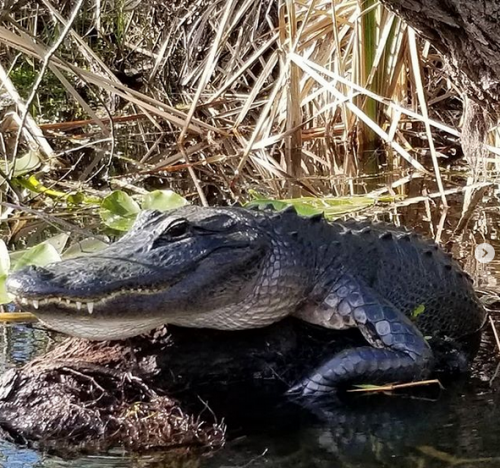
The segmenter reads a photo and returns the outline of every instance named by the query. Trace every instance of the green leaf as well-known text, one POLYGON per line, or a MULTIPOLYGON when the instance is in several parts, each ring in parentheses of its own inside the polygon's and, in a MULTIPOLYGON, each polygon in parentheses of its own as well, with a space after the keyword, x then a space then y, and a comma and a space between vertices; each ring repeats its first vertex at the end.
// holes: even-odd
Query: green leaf
POLYGON ((52 245, 56 250, 60 255, 66 245, 69 238, 69 234, 65 233, 60 233, 44 241, 44 242, 52 245))
POLYGON ((7 275, 4 275, 0 276, 0 304, 4 304, 12 302, 13 298, 7 291, 6 286, 6 281, 7 275))
POLYGON ((85 193, 81 192, 78 191, 67 196, 66 199, 67 203, 73 205, 79 205, 85 202, 85 193))
POLYGON ((6 276, 9 273, 11 264, 9 255, 7 247, 4 241, 0 239, 0 277, 6 276))
POLYGON ((279 200, 263 199, 256 199, 247 203, 245 206, 249 208, 257 207, 260 209, 264 209, 270 205, 277 211, 282 211, 287 207, 291 205, 291 204, 284 201, 279 200))
POLYGON ((413 320, 416 320, 420 314, 421 315, 425 310, 425 305, 423 304, 418 305, 413 311, 411 315, 411 319, 413 320))
MULTIPOLYGON (((55 250, 58 256, 49 256, 50 261, 60 261, 60 255, 66 244, 69 237, 69 235, 65 233, 61 233, 51 238, 36 246, 29 249, 25 249, 9 252, 9 258, 12 271, 21 268, 18 263, 24 258, 23 262, 33 254, 32 250, 38 247, 41 249, 41 253, 34 252, 36 258, 40 255, 45 255, 47 251, 46 248, 39 247, 44 244, 50 244, 55 250)), ((26 263, 22 266, 28 265, 32 263, 26 263)), ((45 262, 46 265, 49 262, 45 262)), ((41 263, 40 266, 44 266, 41 263)))
POLYGON ((189 203, 185 198, 170 190, 157 190, 148 193, 144 197, 142 205, 142 209, 165 211, 171 210, 177 208, 187 205, 189 203))
POLYGON ((100 214, 102 220, 110 228, 121 231, 128 231, 131 227, 140 209, 139 205, 128 195, 122 191, 118 190, 113 192, 104 199, 101 205, 100 214))
MULTIPOLYGON (((7 174, 11 173, 12 178, 16 178, 28 173, 36 169, 41 163, 38 151, 30 151, 25 155, 21 157, 15 159, 15 161, 7 164, 1 164, 3 171, 7 174)), ((6 180, 0 176, 0 184, 3 184, 6 180)))
POLYGON ((64 259, 76 257, 96 252, 101 250, 108 246, 109 244, 98 239, 94 238, 87 238, 72 245, 66 250, 62 256, 64 259))
POLYGON ((12 270, 14 269, 16 264, 22 256, 26 253, 28 249, 23 249, 21 250, 15 251, 11 251, 9 254, 11 269, 12 270))
POLYGON ((13 168, 13 177, 18 177, 33 171, 40 165, 41 162, 38 151, 30 151, 25 155, 16 159, 13 168))
POLYGON ((10 269, 10 259, 6 245, 4 241, 0 239, 0 304, 8 303, 12 301, 12 297, 8 294, 6 289, 5 282, 10 269))
POLYGON ((264 207, 270 204, 278 211, 279 211, 290 205, 295 207, 296 211, 303 216, 310 216, 316 214, 323 213, 328 219, 334 219, 349 213, 361 211, 373 205, 378 201, 382 202, 393 201, 394 197, 390 200, 391 197, 380 198, 376 198, 368 196, 349 196, 347 197, 325 197, 321 198, 311 197, 305 197, 294 199, 273 200, 262 198, 258 198, 249 202, 247 206, 253 206, 264 207))
POLYGON ((357 385, 353 385, 353 387, 365 390, 369 390, 378 389, 381 387, 379 385, 369 384, 355 384, 357 385))
POLYGON ((14 266, 12 270, 18 270, 28 265, 44 266, 50 263, 60 261, 60 256, 54 246, 49 243, 44 242, 27 250, 19 259, 14 266))

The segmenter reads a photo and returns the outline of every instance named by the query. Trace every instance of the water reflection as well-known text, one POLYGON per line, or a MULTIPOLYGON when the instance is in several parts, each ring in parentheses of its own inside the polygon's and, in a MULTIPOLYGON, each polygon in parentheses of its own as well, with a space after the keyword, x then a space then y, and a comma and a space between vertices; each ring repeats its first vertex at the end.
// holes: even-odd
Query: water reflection
MULTIPOLYGON (((490 388, 489 381, 495 369, 486 363, 476 370, 474 378, 454 383, 443 392, 438 391, 416 396, 395 396, 359 397, 349 400, 342 408, 326 406, 312 410, 286 407, 250 408, 251 417, 239 426, 234 426, 234 439, 223 449, 207 457, 196 454, 157 453, 144 456, 128 456, 118 452, 104 456, 91 456, 67 460, 0 442, 0 467, 80 467, 138 467, 151 468, 170 467, 231 468, 241 467, 368 468, 377 467, 426 468, 455 466, 488 468, 500 466, 500 424, 500 395, 496 390, 500 385, 499 378, 490 388)), ((0 371, 20 365, 45 352, 50 343, 51 336, 29 324, 7 324, 0 326, 0 371)), ((473 248, 470 242, 454 245, 456 255, 465 258, 468 270, 475 273, 480 289, 496 288, 500 277, 500 241, 492 240, 498 256, 491 264, 483 265, 474 262, 473 248)), ((491 356, 491 345, 486 345, 483 351, 495 365, 496 358, 491 356)), ((242 401, 250 402, 252 395, 242 395, 242 401)))
POLYGON ((0 330, 0 370, 2 373, 12 367, 24 364, 39 355, 46 351, 50 341, 47 333, 36 324, 28 323, 1 323, 0 330))

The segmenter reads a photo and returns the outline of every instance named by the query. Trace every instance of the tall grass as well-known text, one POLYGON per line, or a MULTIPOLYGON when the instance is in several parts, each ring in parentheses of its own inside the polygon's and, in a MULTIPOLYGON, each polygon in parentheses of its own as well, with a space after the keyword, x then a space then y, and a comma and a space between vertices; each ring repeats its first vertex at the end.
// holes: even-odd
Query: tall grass
MULTIPOLYGON (((435 137, 456 139, 459 134, 458 91, 446 79, 439 54, 375 0, 312 0, 304 3, 293 0, 180 0, 161 6, 153 1, 127 2, 104 0, 81 7, 73 23, 69 24, 70 9, 65 4, 44 0, 40 3, 29 2, 6 17, 0 27, 1 59, 3 88, 16 103, 12 115, 4 118, 4 149, 7 162, 24 154, 33 144, 43 157, 37 176, 52 186, 90 191, 103 176, 107 184, 122 186, 126 179, 138 188, 153 178, 199 198, 203 202, 245 200, 252 189, 271 197, 339 195, 369 192, 393 185, 403 196, 405 189, 397 180, 411 173, 431 176, 446 205, 441 173, 447 148, 440 151, 434 142, 435 137), (13 79, 15 70, 25 63, 33 63, 36 69, 57 78, 75 112, 47 125, 42 116, 35 121, 27 114, 19 152, 9 137, 24 111, 27 97, 13 79), (75 164, 67 155, 83 157, 87 170, 53 171, 58 167, 75 164), (48 60, 49 52, 66 27, 69 33, 48 60), (385 178, 373 178, 382 170, 385 178), (79 123, 67 123, 78 116, 79 123)), ((33 91, 41 109, 52 106, 42 85, 33 91)), ((25 199, 33 195, 19 190, 17 196, 25 199)))

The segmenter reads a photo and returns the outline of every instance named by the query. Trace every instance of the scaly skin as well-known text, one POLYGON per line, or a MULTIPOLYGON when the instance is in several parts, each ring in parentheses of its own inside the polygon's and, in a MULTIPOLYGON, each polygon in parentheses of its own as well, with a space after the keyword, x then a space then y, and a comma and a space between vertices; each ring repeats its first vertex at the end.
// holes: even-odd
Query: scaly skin
POLYGON ((344 382, 403 380, 425 377, 433 368, 433 353, 426 337, 457 342, 478 334, 484 320, 484 311, 476 296, 469 278, 452 259, 434 244, 412 233, 384 224, 372 225, 352 221, 329 223, 320 217, 304 218, 289 210, 282 212, 252 211, 241 208, 204 208, 189 206, 165 213, 145 212, 139 216, 132 230, 118 242, 97 253, 43 267, 29 267, 13 274, 7 281, 7 287, 22 307, 34 313, 49 327, 65 333, 94 340, 121 339, 139 334, 166 323, 189 327, 232 330, 263 327, 290 315, 323 327, 337 329, 358 327, 367 340, 367 346, 344 351, 330 358, 291 390, 303 394, 321 394, 344 382), (415 310, 424 309, 413 322, 410 318, 415 310))

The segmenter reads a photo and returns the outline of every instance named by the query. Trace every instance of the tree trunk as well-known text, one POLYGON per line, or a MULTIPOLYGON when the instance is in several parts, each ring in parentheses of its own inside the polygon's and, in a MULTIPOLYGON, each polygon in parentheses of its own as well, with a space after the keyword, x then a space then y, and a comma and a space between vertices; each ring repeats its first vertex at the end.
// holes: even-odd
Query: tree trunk
POLYGON ((500 2, 492 0, 382 0, 383 3, 430 41, 446 58, 452 79, 472 98, 492 111, 497 112, 500 98, 500 2))

